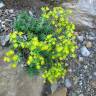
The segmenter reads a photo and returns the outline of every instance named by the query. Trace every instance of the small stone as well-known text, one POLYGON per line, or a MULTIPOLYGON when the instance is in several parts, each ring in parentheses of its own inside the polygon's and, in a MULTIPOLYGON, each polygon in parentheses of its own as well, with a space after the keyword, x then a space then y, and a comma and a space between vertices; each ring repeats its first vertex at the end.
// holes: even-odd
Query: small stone
POLYGON ((86 64, 84 67, 85 71, 88 67, 86 64))
POLYGON ((10 8, 9 13, 13 14, 11 13, 14 13, 14 11, 15 10, 11 9, 10 8))
POLYGON ((69 79, 65 79, 65 83, 64 81, 66 88, 71 88, 72 86, 72 84, 70 80, 69 79))
POLYGON ((95 40, 96 38, 96 37, 91 36, 87 36, 87 39, 90 40, 95 40))
POLYGON ((89 50, 84 46, 83 46, 80 51, 81 51, 82 56, 88 57, 90 54, 89 50))
POLYGON ((92 80, 90 83, 93 88, 96 88, 96 80, 92 80))
POLYGON ((82 42, 83 42, 84 38, 83 36, 77 36, 77 39, 82 42))
POLYGON ((85 96, 82 94, 78 95, 81 96, 85 96))
MULTIPOLYGON (((59 90, 57 90, 53 94, 49 95, 48 96, 67 96, 67 88, 65 88, 64 87, 59 89, 59 90)), ((44 96, 45 96, 45 95, 44 96)), ((46 96, 47 96, 47 95, 46 96)))
POLYGON ((96 76, 96 72, 94 72, 93 75, 96 76))
POLYGON ((83 62, 83 57, 79 56, 79 62, 83 62))
POLYGON ((72 73, 72 69, 71 68, 67 70, 70 71, 68 72, 72 73))
POLYGON ((87 49, 88 48, 91 48, 92 46, 92 44, 89 40, 86 44, 87 49))
POLYGON ((4 7, 5 6, 3 2, 0 2, 0 8, 4 7))
POLYGON ((92 76, 90 74, 89 79, 92 79, 92 76))
POLYGON ((29 11, 29 13, 33 18, 33 14, 32 11, 29 11))
POLYGON ((1 44, 3 46, 7 45, 6 44, 9 40, 9 35, 3 35, 5 36, 0 36, 1 44))
POLYGON ((52 94, 55 92, 58 86, 57 83, 55 83, 51 85, 51 88, 52 94))
POLYGON ((73 92, 71 96, 77 96, 77 93, 74 92, 74 94, 73 92))

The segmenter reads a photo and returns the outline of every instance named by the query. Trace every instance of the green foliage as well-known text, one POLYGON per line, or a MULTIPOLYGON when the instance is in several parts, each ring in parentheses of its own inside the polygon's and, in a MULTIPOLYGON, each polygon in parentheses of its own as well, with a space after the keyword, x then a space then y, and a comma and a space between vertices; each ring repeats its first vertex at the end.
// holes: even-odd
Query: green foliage
POLYGON ((32 33, 38 36, 40 40, 45 40, 43 39, 47 36, 46 35, 52 32, 52 26, 49 26, 51 25, 47 22, 46 21, 44 18, 40 17, 39 19, 37 18, 35 18, 29 15, 28 12, 24 11, 20 13, 19 13, 14 23, 14 29, 19 32, 22 32, 26 34, 27 33, 28 35, 28 31, 30 33, 32 33))
MULTIPOLYGON (((65 76, 67 72, 67 70, 64 63, 68 57, 76 57, 75 51, 77 47, 76 45, 74 32, 75 26, 74 24, 69 22, 68 20, 68 16, 72 13, 71 12, 70 10, 64 10, 64 9, 60 7, 56 7, 51 10, 50 11, 48 7, 43 7, 42 10, 43 13, 39 19, 32 17, 28 14, 26 12, 21 14, 18 16, 16 21, 15 22, 15 32, 10 33, 10 43, 11 41, 13 51, 17 50, 17 54, 19 58, 19 53, 22 54, 22 60, 25 60, 26 66, 27 64, 28 71, 33 73, 34 75, 34 71, 36 73, 42 73, 42 77, 45 79, 46 79, 51 82, 51 83, 56 81, 60 78, 65 76), (26 40, 25 38, 26 36, 26 40), (43 40, 42 38, 43 36, 43 40)), ((16 59, 17 62, 21 60, 21 58, 18 59, 20 60, 16 59)))

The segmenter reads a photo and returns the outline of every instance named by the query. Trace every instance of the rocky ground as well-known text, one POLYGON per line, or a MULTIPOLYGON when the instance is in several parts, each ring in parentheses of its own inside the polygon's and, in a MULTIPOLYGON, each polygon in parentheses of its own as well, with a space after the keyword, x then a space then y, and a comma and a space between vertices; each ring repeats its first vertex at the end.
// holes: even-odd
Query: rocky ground
MULTIPOLYGON (((77 34, 77 42, 79 49, 78 47, 77 54, 77 58, 74 60, 70 60, 72 61, 65 65, 69 68, 68 70, 69 72, 66 77, 61 83, 63 88, 62 88, 57 91, 58 84, 53 84, 51 87, 51 89, 49 88, 52 92, 54 94, 51 96, 66 96, 66 94, 69 96, 96 96, 96 30, 90 28, 86 30, 85 29, 74 33, 77 34)), ((42 83, 42 79, 40 79, 30 80, 28 76, 24 75, 26 74, 19 69, 22 68, 22 66, 14 71, 8 67, 8 65, 4 63, 2 59, 4 55, 4 53, 9 49, 5 47, 4 47, 8 41, 9 40, 9 36, 8 33, 12 31, 12 24, 14 20, 16 15, 19 11, 18 10, 10 9, 3 8, 4 4, 3 3, 1 4, 0 2, 0 96, 39 96, 41 90, 44 85, 42 83), (34 95, 31 94, 31 93, 33 89, 33 93, 34 95), (19 73, 18 71, 19 70, 19 73), (34 82, 35 81, 37 82, 34 82)), ((46 89, 48 89, 47 87, 46 89)))

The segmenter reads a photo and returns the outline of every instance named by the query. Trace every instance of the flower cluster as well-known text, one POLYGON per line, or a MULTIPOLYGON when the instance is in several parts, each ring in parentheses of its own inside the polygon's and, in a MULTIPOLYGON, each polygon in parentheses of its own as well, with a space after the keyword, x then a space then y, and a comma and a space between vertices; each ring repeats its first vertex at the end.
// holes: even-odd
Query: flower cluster
MULTIPOLYGON (((9 56, 4 58, 5 61, 10 62, 10 55, 11 56, 13 56, 12 60, 15 62, 13 65, 14 69, 16 66, 15 66, 16 62, 20 61, 19 55, 14 55, 14 50, 16 50, 19 52, 16 52, 22 54, 22 59, 20 60, 24 60, 25 58, 25 62, 28 67, 27 68, 31 67, 30 68, 32 73, 34 69, 35 71, 36 69, 38 73, 42 73, 42 77, 45 79, 46 79, 52 83, 52 82, 56 81, 60 78, 65 76, 67 72, 67 70, 64 63, 68 57, 72 57, 75 58, 76 56, 75 51, 77 47, 76 44, 75 39, 76 37, 74 33, 75 25, 72 23, 68 21, 68 16, 70 15, 71 11, 69 10, 64 10, 64 9, 60 7, 56 7, 51 10, 47 7, 43 7, 42 10, 43 12, 40 18, 41 20, 38 25, 38 28, 36 27, 38 29, 35 33, 35 31, 27 32, 17 32, 23 30, 19 30, 10 33, 10 43, 11 41, 13 51, 9 51, 6 55, 7 56, 9 56), (52 32, 44 32, 47 30, 41 32, 43 22, 47 22, 46 24, 50 25, 51 31, 52 32), (44 39, 41 39, 42 35, 43 33, 44 39)), ((46 26, 45 28, 47 28, 46 26)))

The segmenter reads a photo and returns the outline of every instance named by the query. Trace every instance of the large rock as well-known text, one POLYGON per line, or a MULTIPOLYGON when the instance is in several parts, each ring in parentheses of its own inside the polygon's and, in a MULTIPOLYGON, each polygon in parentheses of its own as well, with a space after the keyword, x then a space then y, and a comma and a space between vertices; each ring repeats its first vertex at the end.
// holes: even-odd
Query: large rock
POLYGON ((0 8, 3 8, 5 6, 3 2, 1 0, 0 2, 0 8))
POLYGON ((49 95, 50 96, 67 96, 67 89, 66 88, 62 88, 60 89, 55 91, 53 94, 49 95))
POLYGON ((71 16, 70 20, 74 22, 78 27, 77 28, 79 27, 79 31, 81 27, 81 29, 88 28, 96 28, 96 5, 95 7, 96 3, 96 0, 78 0, 78 3, 77 0, 74 1, 76 2, 70 2, 72 3, 68 2, 67 3, 65 2, 61 5, 66 8, 69 8, 73 10, 73 16, 71 16))
POLYGON ((43 81, 41 77, 39 77, 39 76, 32 79, 27 75, 24 74, 22 77, 23 78, 17 78, 21 80, 18 80, 17 85, 17 91, 16 96, 41 96, 41 94, 43 86, 43 81))

